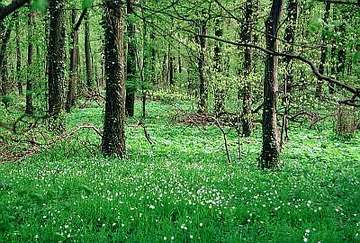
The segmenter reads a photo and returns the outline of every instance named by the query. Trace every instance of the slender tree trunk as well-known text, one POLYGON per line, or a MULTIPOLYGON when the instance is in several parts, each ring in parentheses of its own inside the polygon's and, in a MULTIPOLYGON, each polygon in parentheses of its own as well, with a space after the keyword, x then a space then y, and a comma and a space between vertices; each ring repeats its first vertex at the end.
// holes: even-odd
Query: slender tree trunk
POLYGON ((0 22, 1 26, 1 33, 2 41, 0 51, 0 69, 1 89, 1 95, 5 96, 6 94, 7 96, 9 87, 8 80, 8 69, 7 65, 8 63, 7 46, 8 46, 13 26, 13 21, 11 21, 6 29, 2 22, 0 22))
POLYGON ((150 69, 151 81, 153 85, 157 85, 158 84, 156 72, 156 56, 155 39, 155 35, 154 30, 155 29, 151 28, 150 33, 150 38, 151 46, 150 44, 151 52, 150 69))
POLYGON ((174 74, 174 68, 175 70, 174 63, 174 58, 172 54, 170 52, 169 54, 169 82, 170 86, 174 86, 175 85, 174 74))
POLYGON ((104 0, 104 7, 105 17, 104 21, 105 37, 105 68, 106 90, 106 100, 105 111, 104 130, 102 140, 102 152, 106 155, 116 155, 122 157, 125 155, 125 128, 124 130, 126 116, 125 109, 125 81, 126 77, 125 70, 124 43, 124 37, 123 8, 122 3, 118 0, 104 0))
MULTIPOLYGON (((224 113, 225 109, 225 84, 224 84, 220 82, 220 84, 215 84, 215 113, 217 117, 224 113)), ((222 52, 223 44, 219 41, 217 41, 214 48, 214 68, 216 73, 221 77, 221 75, 223 71, 223 63, 222 52)), ((215 22, 215 36, 219 38, 222 38, 223 34, 222 19, 218 18, 217 18, 215 22)))
POLYGON ((22 95, 23 93, 23 87, 21 79, 22 79, 21 72, 22 65, 20 40, 20 36, 19 29, 20 31, 19 24, 18 13, 16 17, 16 19, 17 17, 15 25, 16 24, 15 28, 16 32, 16 75, 18 91, 19 95, 22 95))
MULTIPOLYGON (((76 89, 78 77, 78 31, 76 30, 72 30, 71 37, 70 58, 70 73, 68 85, 67 98, 65 106, 66 112, 70 112, 72 107, 75 105, 76 95, 76 89)), ((73 29, 77 21, 77 15, 76 10, 72 10, 71 13, 71 19, 72 27, 73 29)))
POLYGON ((34 18, 34 13, 30 12, 28 18, 28 54, 27 58, 28 70, 27 74, 26 93, 26 106, 25 113, 29 115, 33 115, 33 81, 34 77, 33 66, 33 54, 34 50, 33 46, 34 18))
POLYGON ((178 61, 178 71, 181 75, 182 71, 182 62, 181 55, 179 52, 178 61))
MULTIPOLYGON (((291 94, 291 88, 293 81, 293 61, 289 58, 285 58, 285 64, 286 70, 284 84, 284 95, 283 102, 285 107, 281 132, 281 140, 280 146, 281 148, 284 142, 288 141, 288 124, 289 110, 291 94)), ((288 22, 287 26, 285 30, 285 40, 287 45, 286 50, 289 54, 294 52, 294 46, 295 38, 298 10, 298 0, 289 0, 287 8, 287 16, 288 22)))
MULTIPOLYGON (((252 120, 252 86, 250 78, 251 74, 253 71, 253 67, 252 52, 251 48, 245 48, 244 54, 243 69, 244 80, 243 99, 243 111, 242 124, 243 136, 247 137, 251 136, 252 128, 253 127, 252 120)), ((245 20, 242 29, 241 38, 242 42, 247 43, 252 43, 252 30, 255 24, 254 11, 254 0, 247 0, 245 7, 245 20)))
MULTIPOLYGON (((333 40, 332 43, 332 47, 330 51, 330 72, 331 76, 336 77, 337 75, 337 50, 336 46, 337 46, 336 40, 333 40)), ((328 83, 329 94, 334 94, 335 92, 335 85, 331 83, 328 83)))
POLYGON ((85 37, 84 41, 85 51, 85 55, 86 75, 86 82, 87 88, 90 92, 93 88, 93 67, 91 57, 91 52, 90 33, 90 26, 89 15, 89 11, 87 11, 84 21, 85 21, 85 37))
POLYGON ((205 72, 206 64, 206 54, 207 42, 205 37, 202 37, 208 34, 207 33, 207 29, 206 22, 202 20, 199 24, 199 34, 198 38, 199 50, 198 64, 199 82, 199 91, 198 112, 201 113, 207 113, 208 111, 208 83, 205 72))
MULTIPOLYGON (((328 23, 329 19, 330 11, 331 4, 330 4, 329 0, 325 0, 325 10, 323 18, 324 28, 323 26, 324 29, 322 33, 321 49, 319 71, 320 74, 324 74, 325 72, 325 68, 327 56, 327 48, 326 46, 327 42, 326 33, 328 30, 328 23)), ((322 97, 323 93, 323 81, 319 80, 317 82, 316 93, 316 97, 322 97)))
MULTIPOLYGON (((276 111, 277 107, 277 94, 278 90, 277 75, 278 58, 276 56, 268 54, 266 58, 264 84, 264 95, 263 118, 263 143, 261 156, 259 164, 261 168, 272 169, 279 167, 279 136, 278 132, 276 111)), ((267 49, 272 51, 277 52, 278 48, 278 41, 277 41, 279 22, 283 4, 283 0, 273 0, 272 3, 271 13, 266 22, 266 45, 267 49)))
POLYGON ((136 89, 137 83, 137 70, 136 55, 137 51, 135 35, 136 31, 136 27, 133 19, 131 18, 134 13, 134 7, 133 9, 134 0, 127 0, 127 40, 128 44, 127 65, 127 70, 126 93, 126 112, 129 117, 133 117, 135 109, 134 110, 135 104, 136 89))
POLYGON ((65 16, 64 14, 65 0, 49 0, 50 24, 49 33, 48 58, 48 102, 49 108, 48 112, 50 117, 56 118, 61 113, 63 109, 64 75, 65 51, 65 16))
POLYGON ((167 72, 168 74, 167 69, 168 69, 167 62, 167 53, 165 53, 163 58, 162 67, 162 81, 165 85, 167 81, 167 72))

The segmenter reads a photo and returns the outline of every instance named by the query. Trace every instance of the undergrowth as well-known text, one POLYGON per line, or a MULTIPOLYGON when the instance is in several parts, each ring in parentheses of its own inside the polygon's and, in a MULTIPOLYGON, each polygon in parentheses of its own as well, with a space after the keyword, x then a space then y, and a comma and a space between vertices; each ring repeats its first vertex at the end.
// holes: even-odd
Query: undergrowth
MULTIPOLYGON (((143 129, 137 125, 140 118, 130 119, 127 125, 127 159, 103 158, 97 147, 100 142, 99 136, 91 130, 81 130, 72 136, 19 161, 0 164, 0 242, 161 242, 165 241, 184 242, 360 242, 360 134, 348 139, 340 139, 335 136, 330 126, 310 130, 306 126, 290 128, 290 140, 283 151, 281 159, 283 163, 281 170, 274 172, 263 172, 256 167, 261 147, 261 131, 258 127, 253 138, 241 138, 241 159, 238 158, 236 132, 230 130, 228 137, 232 164, 228 163, 224 148, 222 133, 214 126, 192 126, 176 123, 173 118, 178 112, 172 105, 153 102, 148 105, 147 131, 155 143, 151 145, 145 138, 143 129)), ((91 108, 78 109, 66 117, 67 131, 85 124, 92 124, 98 128, 102 127, 103 110, 95 105, 91 108)), ((188 104, 179 104, 183 108, 192 111, 188 104)))

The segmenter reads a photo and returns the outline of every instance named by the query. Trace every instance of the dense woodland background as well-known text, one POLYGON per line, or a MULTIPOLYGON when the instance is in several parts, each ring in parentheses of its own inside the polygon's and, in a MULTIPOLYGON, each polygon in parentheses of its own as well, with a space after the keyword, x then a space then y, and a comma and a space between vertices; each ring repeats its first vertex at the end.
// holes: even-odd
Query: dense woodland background
POLYGON ((50 241, 158 241, 163 240, 190 241, 256 241, 295 242, 300 241, 359 242, 359 204, 360 119, 360 2, 355 0, 272 0, 229 1, 225 0, 77 0, 14 0, 0 2, 0 75, 1 93, 0 116, 0 163, 0 197, 4 210, 0 212, 0 240, 23 241, 31 240, 50 241), (45 207, 58 213, 60 222, 77 222, 69 232, 69 223, 60 227, 54 218, 52 226, 43 211, 45 207), (69 208, 78 213, 78 220, 68 213, 69 208), (283 214, 273 213, 285 206, 283 214), (133 215, 132 210, 140 210, 140 214, 133 215), (127 204, 122 209, 118 202, 127 204))

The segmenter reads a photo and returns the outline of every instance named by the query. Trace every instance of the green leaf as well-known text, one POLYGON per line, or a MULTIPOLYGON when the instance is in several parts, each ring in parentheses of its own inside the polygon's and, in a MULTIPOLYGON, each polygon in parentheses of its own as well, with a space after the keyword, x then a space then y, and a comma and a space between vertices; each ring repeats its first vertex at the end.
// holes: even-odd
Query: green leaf
POLYGON ((46 0, 33 0, 32 3, 32 8, 37 11, 41 11, 42 12, 46 10, 48 5, 48 1, 46 0))
POLYGON ((319 17, 315 17, 311 19, 309 23, 309 28, 310 32, 314 32, 313 33, 318 31, 321 30, 322 26, 322 19, 319 17))
POLYGON ((82 8, 85 9, 90 8, 92 6, 93 2, 93 0, 82 0, 82 8))

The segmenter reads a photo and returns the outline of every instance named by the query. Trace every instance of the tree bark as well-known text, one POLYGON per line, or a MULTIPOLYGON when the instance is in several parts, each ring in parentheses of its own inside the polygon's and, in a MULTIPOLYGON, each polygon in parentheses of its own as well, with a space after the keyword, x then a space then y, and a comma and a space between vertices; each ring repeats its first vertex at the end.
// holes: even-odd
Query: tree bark
MULTIPOLYGON (((224 113, 225 109, 225 84, 221 83, 219 84, 215 84, 215 113, 217 117, 224 113)), ((215 72, 219 75, 219 79, 220 78, 223 71, 223 65, 222 50, 223 46, 222 42, 218 41, 217 41, 214 48, 214 66, 215 72)), ((221 38, 222 38, 223 34, 222 19, 218 18, 217 18, 215 22, 215 36, 221 38)))
POLYGON ((104 130, 102 140, 102 152, 106 155, 116 155, 122 158, 125 154, 125 132, 124 128, 126 116, 125 113, 125 74, 124 39, 123 7, 121 1, 117 0, 104 0, 104 5, 105 17, 104 21, 105 37, 105 68, 106 90, 106 98, 105 113, 104 130))
MULTIPOLYGON (((78 77, 78 32, 75 28, 71 33, 71 37, 70 58, 70 73, 68 85, 67 98, 65 106, 66 112, 70 112, 72 107, 75 105, 76 95, 76 88, 78 77)), ((76 10, 72 10, 71 13, 71 19, 72 27, 73 29, 77 21, 77 15, 76 10)))
POLYGON ((206 62, 206 57, 207 41, 205 37, 202 37, 207 35, 207 29, 206 22, 204 21, 200 21, 199 26, 199 34, 198 38, 199 50, 198 64, 199 84, 199 94, 198 109, 198 113, 207 113, 208 111, 208 82, 205 74, 206 62))
POLYGON ((13 22, 11 21, 6 29, 2 21, 0 21, 1 27, 1 37, 2 41, 0 49, 0 69, 1 89, 1 95, 4 96, 8 94, 8 85, 9 87, 8 80, 8 70, 7 63, 8 65, 7 46, 8 46, 13 26, 13 22))
MULTIPOLYGON (((267 54, 265 65, 264 88, 263 122, 262 126, 263 130, 263 138, 262 151, 259 165, 263 169, 276 169, 279 165, 279 137, 277 123, 277 118, 276 114, 277 110, 277 92, 278 90, 277 75, 278 57, 271 54, 267 54)), ((275 52, 278 50, 278 41, 277 41, 279 22, 283 4, 283 0, 273 0, 270 14, 265 24, 266 26, 266 45, 268 50, 275 52)))
MULTIPOLYGON (((246 137, 250 137, 251 135, 253 125, 252 122, 252 86, 250 78, 251 74, 253 71, 253 63, 252 56, 253 56, 251 48, 246 47, 244 51, 243 72, 244 78, 243 101, 243 106, 242 127, 243 135, 246 137)), ((245 20, 242 29, 241 35, 241 39, 243 43, 251 43, 253 38, 252 37, 252 30, 255 24, 254 11, 255 7, 254 6, 254 0, 247 0, 245 7, 245 20)))
POLYGON ((171 53, 170 51, 169 54, 169 82, 170 86, 174 86, 175 85, 174 74, 175 67, 174 66, 174 62, 175 58, 174 57, 171 53))
POLYGON ((126 112, 129 117, 133 117, 135 112, 135 101, 137 81, 137 69, 136 56, 137 50, 135 36, 136 31, 136 27, 132 17, 134 13, 134 0, 127 0, 127 40, 128 44, 127 65, 127 70, 126 93, 126 112))
MULTIPOLYGON (((328 29, 328 24, 330 12, 330 8, 331 6, 329 0, 325 0, 325 10, 323 18, 324 28, 323 26, 324 30, 322 32, 321 50, 320 58, 319 73, 323 75, 325 72, 325 68, 327 56, 327 46, 326 48, 327 40, 326 33, 328 29)), ((322 91, 323 86, 323 82, 322 80, 318 80, 316 90, 316 97, 320 98, 323 94, 323 89, 322 91)))
POLYGON ((49 32, 48 59, 48 104, 49 108, 48 112, 50 117, 56 118, 61 113, 63 109, 64 75, 65 51, 64 47, 65 45, 65 16, 64 14, 65 0, 49 0, 50 23, 49 32))
POLYGON ((15 26, 16 32, 16 72, 17 86, 19 95, 23 95, 23 88, 21 78, 22 80, 21 71, 22 65, 20 40, 19 26, 19 22, 18 15, 17 13, 17 18, 15 24, 17 25, 15 26))
POLYGON ((91 52, 90 33, 90 26, 89 13, 87 12, 84 19, 85 23, 85 36, 84 40, 85 54, 86 76, 86 82, 87 88, 90 92, 93 88, 93 67, 91 57, 91 52))
MULTIPOLYGON (((289 110, 291 94, 291 89, 293 81, 293 63, 291 58, 285 58, 285 64, 286 70, 284 82, 284 93, 283 102, 285 107, 284 111, 283 122, 281 130, 281 139, 280 148, 284 144, 282 143, 288 141, 288 122, 289 110)), ((298 10, 298 0, 289 0, 287 8, 287 16, 288 22, 287 26, 285 30, 285 40, 287 45, 286 50, 289 53, 294 53, 294 46, 295 38, 298 10)))
POLYGON ((26 93, 26 106, 25 113, 29 115, 33 115, 33 81, 34 77, 33 66, 33 37, 34 27, 33 29, 34 21, 34 13, 30 12, 28 18, 28 54, 27 58, 28 70, 27 74, 26 93))

